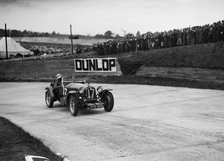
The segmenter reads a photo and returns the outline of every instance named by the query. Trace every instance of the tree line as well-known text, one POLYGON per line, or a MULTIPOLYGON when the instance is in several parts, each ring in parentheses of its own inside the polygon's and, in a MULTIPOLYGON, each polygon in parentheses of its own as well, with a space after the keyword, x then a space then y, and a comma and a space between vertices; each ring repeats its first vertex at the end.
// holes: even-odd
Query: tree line
MULTIPOLYGON (((36 32, 25 30, 22 31, 14 29, 10 30, 8 28, 7 32, 7 36, 14 37, 50 37, 59 36, 57 37, 65 36, 69 36, 65 34, 56 33, 54 30, 52 33, 44 32, 36 32)), ((86 35, 86 37, 104 38, 120 38, 122 37, 118 34, 115 34, 111 31, 109 30, 107 31, 103 34, 97 34, 94 36, 92 36, 86 35)), ((1 29, 0 27, 0 37, 4 37, 5 35, 5 29, 1 29)), ((85 35, 84 35, 78 35, 76 36, 85 37, 85 35)))
MULTIPOLYGON (((48 37, 52 35, 53 33, 53 31, 51 34, 47 32, 36 32, 25 30, 22 31, 14 29, 12 30, 7 30, 7 36, 14 37, 48 37)), ((4 29, 0 29, 0 37, 4 37, 5 35, 5 31, 4 29)), ((56 33, 54 31, 55 35, 56 33)))

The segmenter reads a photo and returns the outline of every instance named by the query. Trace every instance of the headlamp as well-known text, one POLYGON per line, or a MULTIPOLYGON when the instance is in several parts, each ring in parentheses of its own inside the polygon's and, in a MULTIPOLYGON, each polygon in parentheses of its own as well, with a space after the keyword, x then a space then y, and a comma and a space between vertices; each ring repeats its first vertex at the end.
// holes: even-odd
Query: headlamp
POLYGON ((103 87, 101 86, 100 85, 97 89, 98 94, 99 93, 103 91, 103 87))

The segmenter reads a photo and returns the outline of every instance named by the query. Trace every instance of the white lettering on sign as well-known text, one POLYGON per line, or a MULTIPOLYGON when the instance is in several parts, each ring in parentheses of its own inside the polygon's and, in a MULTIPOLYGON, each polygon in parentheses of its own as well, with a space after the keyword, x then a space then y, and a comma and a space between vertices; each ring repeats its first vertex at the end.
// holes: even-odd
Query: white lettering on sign
POLYGON ((90 58, 86 59, 74 59, 74 62, 75 72, 117 72, 116 63, 117 65, 117 58, 90 58))

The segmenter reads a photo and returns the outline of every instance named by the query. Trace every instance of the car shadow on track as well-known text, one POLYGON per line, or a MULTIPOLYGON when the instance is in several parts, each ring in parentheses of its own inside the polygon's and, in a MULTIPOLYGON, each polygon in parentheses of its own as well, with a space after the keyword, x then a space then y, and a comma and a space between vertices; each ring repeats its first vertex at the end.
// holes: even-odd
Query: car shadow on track
POLYGON ((80 110, 78 115, 82 115, 80 116, 87 115, 96 115, 106 113, 104 110, 105 109, 96 109, 92 110, 88 109, 83 109, 81 110, 80 110))

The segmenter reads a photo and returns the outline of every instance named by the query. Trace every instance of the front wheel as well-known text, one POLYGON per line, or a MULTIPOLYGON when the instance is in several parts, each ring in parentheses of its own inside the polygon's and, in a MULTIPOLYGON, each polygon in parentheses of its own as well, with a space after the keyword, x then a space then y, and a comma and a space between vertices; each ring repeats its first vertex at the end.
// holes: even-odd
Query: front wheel
POLYGON ((45 93, 45 102, 47 107, 49 108, 53 107, 54 102, 53 99, 50 94, 49 90, 48 89, 45 93))
POLYGON ((70 96, 69 98, 69 102, 68 103, 71 114, 71 115, 76 116, 78 113, 78 101, 76 97, 74 96, 70 96))
POLYGON ((102 99, 104 103, 104 108, 106 112, 111 112, 113 108, 114 104, 114 98, 111 92, 108 92, 104 94, 102 98, 102 99))

